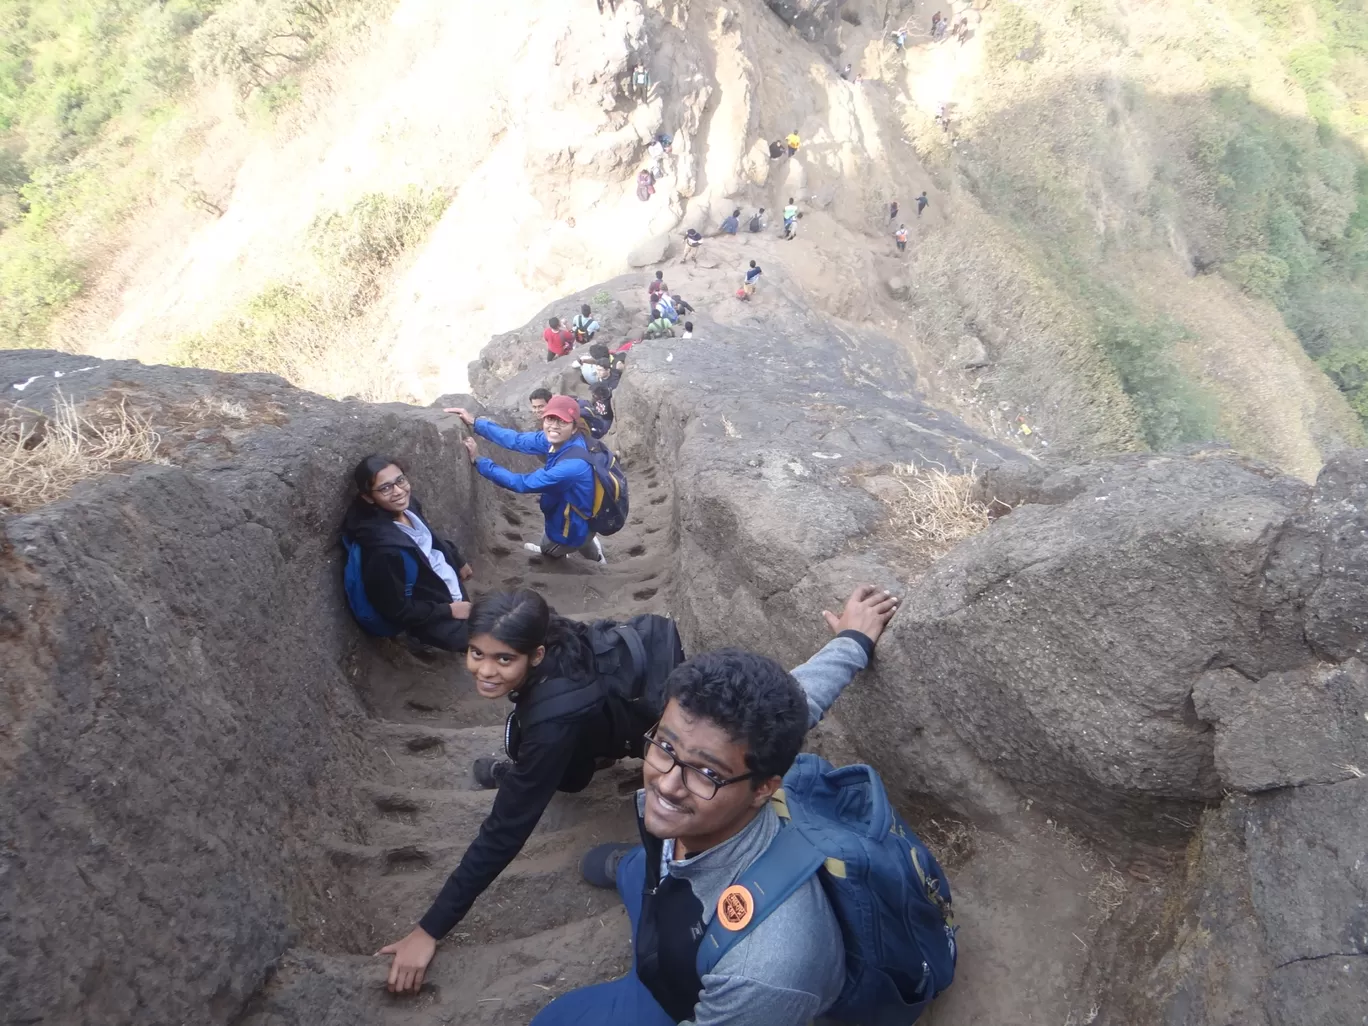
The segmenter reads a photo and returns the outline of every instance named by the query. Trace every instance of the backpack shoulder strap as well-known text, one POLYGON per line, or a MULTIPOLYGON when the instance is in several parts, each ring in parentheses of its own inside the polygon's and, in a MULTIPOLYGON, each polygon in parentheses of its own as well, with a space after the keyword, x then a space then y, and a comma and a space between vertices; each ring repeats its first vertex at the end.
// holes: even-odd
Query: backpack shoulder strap
MULTIPOLYGON (((744 888, 751 906, 750 918, 741 929, 729 929, 719 911, 715 910, 698 950, 696 966, 700 977, 711 972, 726 953, 754 930, 824 864, 825 858, 802 834, 796 827, 786 823, 763 854, 742 873, 735 885, 744 888)), ((733 889, 729 887, 723 894, 723 902, 733 889)))
POLYGON ((411 599, 418 575, 418 567, 416 559, 411 551, 406 548, 399 551, 404 562, 405 570, 405 598, 411 599))
POLYGON ((517 709, 517 717, 520 728, 525 731, 539 724, 553 719, 578 715, 597 705, 601 697, 601 689, 595 676, 587 681, 577 681, 566 678, 554 678, 538 682, 528 701, 517 709))
POLYGON ((644 645, 640 635, 634 627, 629 624, 621 624, 614 628, 615 633, 620 637, 625 644, 630 654, 632 665, 632 682, 633 686, 645 676, 647 669, 647 658, 644 645))

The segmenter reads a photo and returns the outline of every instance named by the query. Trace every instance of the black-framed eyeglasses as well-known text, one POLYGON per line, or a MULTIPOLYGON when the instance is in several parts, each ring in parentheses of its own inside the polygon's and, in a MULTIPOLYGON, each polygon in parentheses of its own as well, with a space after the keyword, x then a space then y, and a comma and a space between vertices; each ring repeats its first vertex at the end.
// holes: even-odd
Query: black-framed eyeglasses
POLYGON ((678 759, 672 745, 656 738, 657 724, 643 735, 647 744, 643 759, 661 774, 669 774, 677 765, 680 769, 685 786, 690 793, 703 800, 710 800, 714 798, 719 788, 752 779, 753 774, 747 773, 726 779, 710 768, 696 766, 682 762, 678 759))
POLYGON ((384 496, 390 496, 395 490, 408 484, 408 480, 405 474, 401 474, 393 480, 377 486, 373 490, 378 494, 384 496))

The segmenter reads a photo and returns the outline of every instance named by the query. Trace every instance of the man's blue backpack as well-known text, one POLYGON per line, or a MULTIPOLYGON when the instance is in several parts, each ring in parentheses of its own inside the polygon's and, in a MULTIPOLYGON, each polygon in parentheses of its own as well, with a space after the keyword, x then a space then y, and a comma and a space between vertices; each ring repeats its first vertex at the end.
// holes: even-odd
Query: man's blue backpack
POLYGON ((863 1026, 907 1026, 915 1021, 933 998, 951 984, 956 960, 955 931, 948 880, 936 860, 892 808, 878 774, 866 764, 836 768, 816 755, 800 754, 772 800, 784 826, 769 847, 738 879, 755 904, 749 920, 740 931, 726 928, 715 915, 699 948, 697 966, 700 976, 712 971, 724 954, 753 930, 814 873, 818 874, 842 929, 847 976, 839 998, 822 1016, 863 1026))
MULTIPOLYGON (((401 629, 389 623, 375 610, 366 594, 362 574, 362 547, 344 534, 341 540, 346 552, 346 562, 344 568, 344 589, 351 612, 359 625, 370 634, 380 637, 390 637, 399 634, 401 629)), ((405 597, 411 597, 418 575, 417 562, 411 552, 401 549, 405 570, 405 597)))
POLYGON ((571 446, 564 450, 561 459, 578 459, 589 463, 594 470, 595 480, 594 498, 591 510, 574 510, 587 520, 591 530, 602 537, 618 533, 626 524, 629 514, 628 482, 616 455, 596 440, 587 447, 571 446))

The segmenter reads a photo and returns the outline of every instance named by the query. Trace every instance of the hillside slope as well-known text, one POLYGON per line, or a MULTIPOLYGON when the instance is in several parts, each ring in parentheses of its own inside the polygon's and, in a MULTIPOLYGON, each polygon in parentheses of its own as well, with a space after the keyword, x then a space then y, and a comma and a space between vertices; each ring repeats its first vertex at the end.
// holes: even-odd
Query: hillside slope
POLYGON ((615 10, 534 0, 510 10, 400 0, 353 47, 302 77, 300 99, 268 131, 213 103, 196 166, 218 182, 221 213, 188 214, 180 196, 157 200, 125 225, 126 250, 53 330, 65 349, 240 369, 274 370, 325 394, 425 398, 464 386, 464 366, 486 339, 562 296, 633 267, 677 260, 684 227, 710 232, 732 207, 778 209, 793 195, 805 214, 795 243, 749 237, 708 246, 692 301, 721 321, 734 315, 729 296, 746 257, 763 256, 769 281, 786 280, 839 322, 894 333, 918 360, 928 392, 985 431, 1038 450, 1074 454, 1156 447, 1215 437, 1307 478, 1329 453, 1364 440, 1353 402, 1358 372, 1368 177, 1364 169, 1356 36, 1312 4, 1268 10, 1176 0, 1138 6, 1106 0, 945 7, 969 25, 964 41, 930 39, 925 12, 884 0, 851 0, 837 10, 755 0, 619 3, 615 10), (633 181, 656 131, 673 134, 673 153, 649 203, 636 200, 633 181), (896 198, 913 237, 906 260, 894 252, 887 203, 896 198), (797 129, 805 143, 794 160, 768 161, 763 143, 797 129), (638 58, 653 74, 648 98, 630 97, 625 79, 638 58), (908 27, 908 50, 896 51, 888 32, 908 27), (926 189, 931 205, 917 217, 912 199, 926 189))

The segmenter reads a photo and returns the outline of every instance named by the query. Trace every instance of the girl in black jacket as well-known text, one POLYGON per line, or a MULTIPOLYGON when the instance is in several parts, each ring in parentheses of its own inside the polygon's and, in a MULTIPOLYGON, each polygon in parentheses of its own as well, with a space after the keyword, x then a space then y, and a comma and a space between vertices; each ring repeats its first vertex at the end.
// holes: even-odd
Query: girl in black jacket
MULTIPOLYGON (((481 698, 498 699, 507 696, 515 704, 506 729, 506 746, 511 760, 477 759, 473 770, 478 784, 499 789, 492 808, 475 839, 425 915, 407 936, 376 953, 394 955, 388 977, 391 992, 418 991, 439 940, 463 918, 479 895, 519 853, 556 791, 577 792, 586 788, 596 770, 630 754, 640 755, 640 738, 656 718, 647 710, 630 709, 606 693, 592 701, 576 701, 579 694, 595 695, 596 665, 589 626, 554 614, 537 592, 523 590, 487 596, 475 604, 470 617, 467 665, 481 698)), ((672 651, 660 653, 676 665, 684 656, 671 622, 651 617, 667 630, 643 637, 645 648, 655 654, 669 645, 672 651)))
POLYGON ((343 532, 362 548, 362 577, 367 599, 382 618, 411 636, 433 646, 454 651, 466 650, 467 622, 472 607, 462 583, 474 573, 453 542, 437 537, 427 524, 403 468, 390 458, 371 454, 360 462, 353 473, 358 492, 344 519, 343 532), (406 594, 406 558, 416 564, 417 574, 411 593, 406 594))

